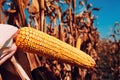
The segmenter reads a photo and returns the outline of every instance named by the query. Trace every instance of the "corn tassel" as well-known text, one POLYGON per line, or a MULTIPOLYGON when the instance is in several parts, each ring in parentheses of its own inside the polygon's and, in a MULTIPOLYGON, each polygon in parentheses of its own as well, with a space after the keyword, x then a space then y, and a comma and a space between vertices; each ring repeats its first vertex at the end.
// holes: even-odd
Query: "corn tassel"
POLYGON ((60 61, 68 63, 73 65, 82 66, 86 68, 89 68, 94 67, 95 63, 95 62, 89 55, 78 49, 77 49, 66 43, 61 41, 58 39, 45 33, 29 27, 23 27, 25 28, 21 28, 19 33, 16 38, 16 43, 17 47, 23 50, 24 51, 32 53, 41 54, 43 56, 50 57, 48 58, 56 59, 60 61))

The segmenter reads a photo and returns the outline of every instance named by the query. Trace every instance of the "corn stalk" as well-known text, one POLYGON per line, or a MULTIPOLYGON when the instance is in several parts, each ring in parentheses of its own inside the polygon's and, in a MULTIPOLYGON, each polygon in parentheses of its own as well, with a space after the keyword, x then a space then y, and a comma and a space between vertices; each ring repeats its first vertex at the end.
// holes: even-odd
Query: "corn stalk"
POLYGON ((45 6, 43 5, 45 5, 44 2, 46 1, 42 0, 41 0, 40 5, 40 28, 41 26, 40 30, 43 31, 44 21, 45 16, 44 15, 45 6))

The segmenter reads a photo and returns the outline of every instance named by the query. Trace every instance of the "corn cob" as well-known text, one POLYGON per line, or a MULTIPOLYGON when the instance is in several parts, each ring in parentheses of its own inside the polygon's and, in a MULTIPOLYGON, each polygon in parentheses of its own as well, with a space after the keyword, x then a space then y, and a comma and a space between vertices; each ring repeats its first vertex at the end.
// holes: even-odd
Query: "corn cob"
POLYGON ((72 65, 82 66, 88 68, 94 67, 95 63, 95 62, 89 55, 78 49, 66 43, 61 41, 58 39, 43 32, 37 30, 33 28, 27 27, 23 27, 25 28, 21 28, 19 33, 16 38, 16 43, 17 47, 23 50, 23 51, 32 53, 41 54, 43 56, 45 56, 50 58, 55 59, 68 63, 72 65))

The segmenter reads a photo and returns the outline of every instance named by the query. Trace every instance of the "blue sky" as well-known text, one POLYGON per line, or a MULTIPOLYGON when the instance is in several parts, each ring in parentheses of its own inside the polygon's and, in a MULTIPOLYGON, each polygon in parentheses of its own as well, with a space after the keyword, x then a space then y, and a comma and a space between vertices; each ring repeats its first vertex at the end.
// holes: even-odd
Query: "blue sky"
POLYGON ((95 7, 101 8, 101 10, 97 12, 94 12, 95 15, 98 16, 97 22, 97 26, 95 27, 97 27, 99 32, 100 32, 100 36, 101 38, 106 37, 108 37, 109 36, 111 32, 110 31, 111 26, 113 26, 116 21, 120 23, 120 0, 88 0, 90 4, 91 2, 94 8, 95 7))
MULTIPOLYGON (((99 28, 98 29, 99 34, 100 32, 100 38, 108 38, 111 33, 112 33, 111 29, 114 24, 116 21, 120 23, 120 0, 87 0, 89 4, 90 2, 92 5, 92 7, 100 8, 100 11, 93 11, 93 13, 96 17, 97 15, 97 20, 95 22, 95 27, 99 28)), ((77 8, 76 9, 76 13, 78 13, 85 9, 85 7, 81 6, 77 6, 79 5, 79 1, 82 1, 80 0, 76 0, 77 8)), ((62 11, 67 10, 65 9, 69 6, 64 6, 62 9, 64 10, 62 11)))

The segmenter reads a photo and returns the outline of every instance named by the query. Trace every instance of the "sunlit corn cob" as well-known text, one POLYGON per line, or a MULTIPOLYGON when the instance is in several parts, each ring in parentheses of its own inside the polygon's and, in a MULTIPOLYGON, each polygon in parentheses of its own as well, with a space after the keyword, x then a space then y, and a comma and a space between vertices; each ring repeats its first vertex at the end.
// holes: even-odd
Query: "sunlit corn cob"
POLYGON ((18 48, 22 49, 22 50, 27 52, 41 54, 43 56, 50 57, 48 58, 56 59, 60 61, 68 63, 74 65, 82 66, 88 68, 94 67, 95 63, 95 61, 88 55, 82 51, 81 51, 78 49, 64 42, 63 42, 56 38, 47 34, 37 30, 33 28, 27 27, 23 27, 25 28, 21 28, 19 33, 16 38, 16 44, 18 48))

